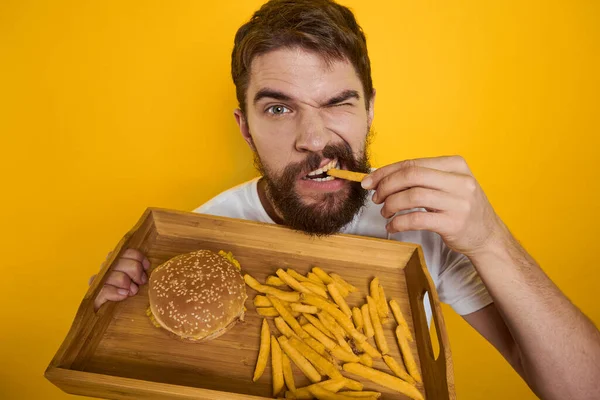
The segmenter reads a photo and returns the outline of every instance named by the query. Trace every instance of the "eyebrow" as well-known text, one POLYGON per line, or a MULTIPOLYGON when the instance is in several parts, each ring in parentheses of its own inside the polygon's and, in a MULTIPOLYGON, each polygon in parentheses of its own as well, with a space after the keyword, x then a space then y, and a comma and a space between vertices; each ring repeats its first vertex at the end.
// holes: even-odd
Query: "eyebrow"
POLYGON ((289 101, 293 99, 284 93, 273 89, 263 88, 256 93, 254 97, 254 104, 255 104, 264 98, 268 98, 278 100, 285 101, 289 101))
POLYGON ((335 96, 327 101, 324 106, 330 106, 338 104, 346 101, 353 98, 359 101, 360 97, 359 93, 355 90, 346 90, 339 94, 340 95, 335 96))
MULTIPOLYGON (((273 99, 283 101, 290 101, 294 99, 292 97, 280 91, 267 88, 263 88, 256 93, 254 97, 254 104, 265 98, 273 99)), ((327 100, 323 106, 330 106, 338 104, 353 98, 359 100, 361 95, 355 90, 346 90, 328 100, 327 100)))

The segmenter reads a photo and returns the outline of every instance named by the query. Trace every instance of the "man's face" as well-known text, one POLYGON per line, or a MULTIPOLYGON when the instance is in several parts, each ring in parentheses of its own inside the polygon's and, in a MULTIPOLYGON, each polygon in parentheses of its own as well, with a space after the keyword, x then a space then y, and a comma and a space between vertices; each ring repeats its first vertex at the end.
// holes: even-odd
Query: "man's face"
POLYGON ((267 197, 288 226, 313 234, 330 234, 336 232, 344 225, 348 223, 364 203, 367 193, 356 183, 327 176, 323 171, 332 167, 364 172, 370 172, 366 153, 366 142, 372 118, 373 106, 366 110, 363 87, 351 63, 342 60, 329 63, 315 53, 296 48, 276 50, 257 57, 253 60, 247 94, 247 107, 246 118, 238 111, 236 115, 243 134, 255 153, 256 164, 265 179, 267 197))

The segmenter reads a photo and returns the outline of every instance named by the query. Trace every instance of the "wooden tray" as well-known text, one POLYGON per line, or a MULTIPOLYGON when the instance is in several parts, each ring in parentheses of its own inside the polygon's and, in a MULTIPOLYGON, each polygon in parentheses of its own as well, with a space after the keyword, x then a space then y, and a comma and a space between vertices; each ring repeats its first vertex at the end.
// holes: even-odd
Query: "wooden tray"
MULTIPOLYGON (((271 398, 272 387, 269 363, 261 379, 254 384, 251 380, 258 351, 261 317, 256 314, 252 302, 255 292, 248 287, 247 319, 219 338, 206 343, 190 344, 175 340, 163 330, 153 326, 145 313, 148 306, 147 285, 141 288, 139 294, 122 302, 105 304, 96 314, 93 309, 93 301, 107 277, 107 271, 124 250, 130 247, 138 249, 147 255, 154 267, 175 255, 199 249, 232 251, 245 271, 262 282, 279 267, 291 267, 304 274, 316 264, 328 272, 336 272, 359 289, 360 294, 351 294, 347 299, 350 306, 361 305, 365 300, 369 281, 375 276, 379 277, 388 297, 398 301, 415 338, 411 345, 423 378, 423 383, 419 388, 427 399, 455 399, 453 373, 449 344, 436 290, 427 271, 419 245, 347 235, 338 235, 316 239, 280 226, 192 213, 150 208, 143 215, 137 224, 119 243, 84 297, 68 334, 45 372, 45 377, 67 393, 114 399, 248 399, 271 398), (425 291, 429 296, 440 352, 435 360, 423 306, 425 291)), ((382 399, 406 399, 401 395, 362 379, 366 390, 377 390, 383 393, 382 399)), ((386 333, 392 357, 402 360, 389 322, 386 333)), ((309 381, 294 367, 297 385, 302 386, 309 381)), ((374 362, 374 367, 390 373, 382 360, 374 362)), ((274 324, 270 323, 272 333, 276 332, 274 324)))

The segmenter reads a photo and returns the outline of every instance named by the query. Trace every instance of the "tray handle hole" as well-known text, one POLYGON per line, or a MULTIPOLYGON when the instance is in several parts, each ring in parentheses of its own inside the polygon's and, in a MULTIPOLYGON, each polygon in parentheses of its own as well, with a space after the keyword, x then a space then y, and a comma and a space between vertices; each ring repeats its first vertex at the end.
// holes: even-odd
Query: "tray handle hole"
POLYGON ((439 357, 440 353, 440 347, 438 339, 438 335, 435 321, 432 323, 432 313, 430 305, 430 297, 428 291, 423 292, 423 300, 419 303, 423 306, 429 328, 428 331, 429 333, 431 346, 428 346, 430 351, 430 355, 436 362, 439 357))

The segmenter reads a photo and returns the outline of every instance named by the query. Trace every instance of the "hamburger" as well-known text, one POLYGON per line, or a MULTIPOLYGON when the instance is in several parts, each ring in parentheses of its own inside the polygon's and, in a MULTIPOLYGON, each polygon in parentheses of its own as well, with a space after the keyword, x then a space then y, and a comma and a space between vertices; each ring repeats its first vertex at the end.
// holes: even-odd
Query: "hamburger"
POLYGON ((182 340, 192 342, 202 342, 217 338, 226 332, 244 317, 244 304, 247 298, 245 284, 237 262, 230 253, 221 252, 218 254, 209 250, 199 250, 193 252, 179 255, 168 260, 154 269, 149 278, 148 295, 150 304, 147 314, 156 326, 163 328, 182 340))

